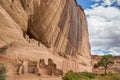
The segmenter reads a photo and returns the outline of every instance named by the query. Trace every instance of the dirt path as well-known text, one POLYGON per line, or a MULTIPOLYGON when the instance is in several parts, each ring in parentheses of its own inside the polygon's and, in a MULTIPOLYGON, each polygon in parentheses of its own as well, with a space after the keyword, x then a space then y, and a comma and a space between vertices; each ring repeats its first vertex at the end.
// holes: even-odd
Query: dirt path
POLYGON ((46 76, 42 77, 34 76, 22 76, 10 77, 11 76, 7 77, 7 79, 5 80, 62 80, 62 78, 60 77, 54 77, 46 76))

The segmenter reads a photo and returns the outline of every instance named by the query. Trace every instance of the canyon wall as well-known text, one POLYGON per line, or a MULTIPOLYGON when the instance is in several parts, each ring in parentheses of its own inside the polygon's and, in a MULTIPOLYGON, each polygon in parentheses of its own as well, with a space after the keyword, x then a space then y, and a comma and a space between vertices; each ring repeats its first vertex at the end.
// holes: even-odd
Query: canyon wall
POLYGON ((4 58, 6 58, 7 59, 2 61, 2 58, 0 62, 5 64, 10 70, 8 74, 10 75, 15 74, 16 74, 15 71, 17 71, 17 68, 20 63, 21 60, 26 60, 30 62, 33 61, 39 61, 39 59, 44 59, 46 63, 48 65, 47 61, 50 57, 52 59, 54 63, 58 66, 58 68, 63 70, 63 72, 66 72, 70 70, 77 71, 75 72, 82 71, 87 71, 91 72, 92 70, 91 60, 90 49, 88 34, 87 22, 85 16, 84 11, 81 6, 77 6, 76 0, 0 0, 0 56, 4 58))

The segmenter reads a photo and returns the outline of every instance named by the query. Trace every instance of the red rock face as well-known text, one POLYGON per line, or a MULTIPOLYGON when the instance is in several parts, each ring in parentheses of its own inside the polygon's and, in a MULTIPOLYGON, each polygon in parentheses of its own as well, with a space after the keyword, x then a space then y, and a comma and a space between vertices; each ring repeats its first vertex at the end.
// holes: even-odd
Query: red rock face
POLYGON ((33 37, 40 41, 47 47, 57 48, 55 49, 59 52, 60 52, 73 56, 74 56, 78 53, 90 53, 89 41, 88 36, 87 24, 83 9, 79 6, 76 6, 76 2, 73 0, 57 0, 59 1, 53 0, 54 1, 49 0, 47 1, 41 0, 40 5, 36 5, 36 9, 35 7, 33 15, 30 15, 33 17, 30 17, 30 26, 28 26, 28 34, 30 34, 32 38, 33 37), (77 51, 80 50, 79 52, 77 51))
POLYGON ((87 22, 85 16, 84 11, 81 7, 77 5, 75 0, 0 0, 0 19, 1 17, 0 24, 0 46, 1 48, 0 53, 5 53, 4 57, 14 60, 18 61, 19 63, 19 59, 23 59, 31 61, 38 61, 39 59, 43 59, 47 60, 49 58, 53 59, 53 61, 57 64, 58 68, 62 69, 65 73, 66 72, 72 69, 72 70, 77 71, 92 71, 91 58, 90 51, 90 47, 88 35, 87 22))

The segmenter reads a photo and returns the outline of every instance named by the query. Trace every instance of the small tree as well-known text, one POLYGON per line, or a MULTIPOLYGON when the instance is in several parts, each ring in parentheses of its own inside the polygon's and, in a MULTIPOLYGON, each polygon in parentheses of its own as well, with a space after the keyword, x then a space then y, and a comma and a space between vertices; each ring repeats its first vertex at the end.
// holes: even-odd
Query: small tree
POLYGON ((0 80, 5 80, 6 74, 7 71, 5 66, 2 64, 0 64, 0 80))
POLYGON ((106 75, 107 74, 107 70, 110 66, 110 65, 114 63, 111 59, 113 56, 109 54, 108 55, 104 55, 101 59, 102 60, 98 61, 97 66, 100 67, 104 67, 104 74, 106 75))

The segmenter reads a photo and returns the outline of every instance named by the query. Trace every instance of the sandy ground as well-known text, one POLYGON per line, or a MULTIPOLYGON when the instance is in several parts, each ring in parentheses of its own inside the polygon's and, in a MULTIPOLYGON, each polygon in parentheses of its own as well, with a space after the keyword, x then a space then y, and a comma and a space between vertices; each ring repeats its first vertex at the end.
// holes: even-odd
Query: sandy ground
POLYGON ((62 80, 62 78, 60 77, 55 77, 45 76, 41 77, 35 76, 18 76, 14 77, 7 77, 6 80, 62 80))

